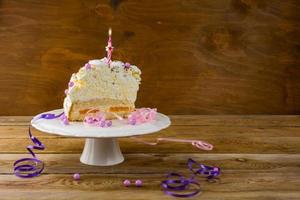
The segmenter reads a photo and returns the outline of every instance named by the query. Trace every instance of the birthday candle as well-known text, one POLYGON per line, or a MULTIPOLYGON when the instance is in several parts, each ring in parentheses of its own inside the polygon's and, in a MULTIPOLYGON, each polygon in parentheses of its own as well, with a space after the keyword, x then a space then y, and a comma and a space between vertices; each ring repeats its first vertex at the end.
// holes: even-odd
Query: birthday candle
POLYGON ((113 50, 112 41, 112 37, 111 39, 112 32, 111 28, 109 28, 108 35, 109 35, 108 42, 106 47, 107 55, 107 63, 110 64, 111 62, 112 54, 113 50))

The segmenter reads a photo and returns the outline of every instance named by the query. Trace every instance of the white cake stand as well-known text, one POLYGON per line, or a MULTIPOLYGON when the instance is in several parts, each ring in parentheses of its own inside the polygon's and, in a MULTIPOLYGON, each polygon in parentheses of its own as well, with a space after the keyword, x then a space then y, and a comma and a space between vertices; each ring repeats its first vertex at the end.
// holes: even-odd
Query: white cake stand
MULTIPOLYGON (((68 125, 64 125, 59 118, 53 119, 38 119, 40 115, 45 113, 41 113, 33 118, 31 121, 32 126, 37 129, 41 131, 46 133, 64 136, 75 137, 79 137, 86 138, 85 145, 82 153, 80 159, 81 162, 88 165, 103 166, 109 166, 118 164, 124 161, 124 158, 122 154, 118 143, 117 138, 122 137, 136 136, 143 135, 156 132, 163 129, 168 127, 171 123, 169 118, 165 114, 158 113, 155 121, 138 125, 133 126, 126 123, 126 121, 117 120, 113 120, 113 126, 108 128, 103 128, 95 126, 85 125, 81 122, 72 122, 68 125)), ((59 109, 46 112, 47 113, 59 114, 63 112, 63 109, 59 109)))

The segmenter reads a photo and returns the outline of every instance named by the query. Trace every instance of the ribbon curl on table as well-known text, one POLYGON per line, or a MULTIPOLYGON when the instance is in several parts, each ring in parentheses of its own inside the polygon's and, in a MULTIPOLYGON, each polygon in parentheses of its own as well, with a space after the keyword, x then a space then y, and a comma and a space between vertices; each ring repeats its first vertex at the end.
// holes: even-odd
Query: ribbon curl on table
POLYGON ((158 145, 159 142, 165 141, 174 142, 185 143, 189 143, 193 145, 194 146, 199 149, 206 150, 208 151, 213 149, 213 145, 208 143, 204 141, 198 140, 181 139, 171 138, 158 138, 157 137, 156 142, 148 142, 142 139, 135 137, 130 137, 133 139, 144 144, 156 146, 154 145, 158 145))
POLYGON ((169 173, 166 177, 167 179, 161 182, 161 187, 162 187, 165 194, 170 196, 177 197, 185 198, 194 196, 201 192, 200 185, 195 179, 195 178, 198 174, 201 175, 205 175, 207 179, 207 180, 211 180, 216 177, 220 175, 221 169, 217 167, 212 167, 208 166, 198 163, 192 159, 190 158, 189 157, 187 164, 189 170, 193 172, 193 174, 190 178, 186 178, 182 175, 177 173, 169 173), (193 190, 192 192, 187 192, 185 191, 190 189, 194 189, 193 190), (190 187, 192 186, 193 188, 190 187))
MULTIPOLYGON (((31 140, 34 144, 35 145, 29 145, 28 144, 27 149, 32 156, 32 158, 22 158, 14 162, 13 167, 14 165, 14 174, 19 177, 24 178, 30 178, 35 177, 41 174, 44 169, 44 162, 38 159, 33 151, 34 149, 39 150, 44 150, 45 146, 42 142, 32 135, 31 130, 29 125, 28 133, 31 140), (25 162, 28 163, 28 162, 32 162, 35 164, 20 164, 25 162)), ((63 116, 64 112, 61 113, 56 115, 52 113, 48 113, 42 114, 36 119, 54 119, 63 116)))
POLYGON ((33 151, 34 150, 43 150, 45 149, 45 145, 42 142, 32 135, 30 127, 29 126, 28 133, 30 138, 34 145, 29 145, 28 144, 27 149, 32 156, 32 158, 22 158, 14 162, 13 167, 14 165, 14 174, 19 177, 24 178, 31 178, 40 175, 44 169, 44 162, 38 159, 33 151), (29 164, 27 163, 29 162, 33 162, 35 164, 29 164), (22 164, 20 163, 26 162, 27 164, 22 164), (39 166, 40 164, 40 168, 39 166))

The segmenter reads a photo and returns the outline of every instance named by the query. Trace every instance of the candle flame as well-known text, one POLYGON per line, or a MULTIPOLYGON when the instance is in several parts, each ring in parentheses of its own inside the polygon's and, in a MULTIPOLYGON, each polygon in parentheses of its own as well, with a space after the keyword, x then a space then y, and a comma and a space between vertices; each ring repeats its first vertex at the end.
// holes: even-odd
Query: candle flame
POLYGON ((109 36, 113 35, 112 34, 112 29, 110 27, 108 32, 109 36))

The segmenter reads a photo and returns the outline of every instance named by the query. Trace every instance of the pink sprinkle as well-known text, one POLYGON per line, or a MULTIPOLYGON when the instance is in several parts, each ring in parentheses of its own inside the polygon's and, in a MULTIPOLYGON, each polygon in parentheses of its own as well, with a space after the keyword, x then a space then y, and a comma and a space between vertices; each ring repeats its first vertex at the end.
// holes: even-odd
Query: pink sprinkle
POLYGON ((127 62, 124 64, 124 67, 126 70, 130 68, 131 66, 131 64, 127 62))
POLYGON ((85 122, 89 124, 93 124, 94 120, 92 117, 86 117, 84 120, 85 122))
POLYGON ((75 173, 73 176, 73 179, 76 180, 80 180, 80 174, 79 173, 75 173))
POLYGON ((74 82, 70 81, 69 83, 69 87, 73 87, 74 86, 74 82))
POLYGON ((68 93, 68 89, 67 89, 64 91, 66 96, 68 93))
POLYGON ((111 127, 112 125, 112 121, 110 120, 106 120, 106 125, 107 127, 111 127))
POLYGON ((131 118, 130 120, 129 118, 129 123, 132 125, 136 125, 136 119, 135 118, 131 118))
POLYGON ((91 66, 88 62, 86 65, 85 63, 85 68, 86 70, 90 70, 91 68, 91 66))
POLYGON ((127 179, 123 181, 124 186, 127 187, 131 185, 131 184, 130 180, 127 179))
POLYGON ((138 179, 138 180, 135 181, 135 183, 137 187, 141 187, 142 185, 142 181, 138 179))
POLYGON ((104 119, 102 122, 101 120, 99 124, 100 126, 101 127, 105 127, 105 124, 106 126, 104 119))

